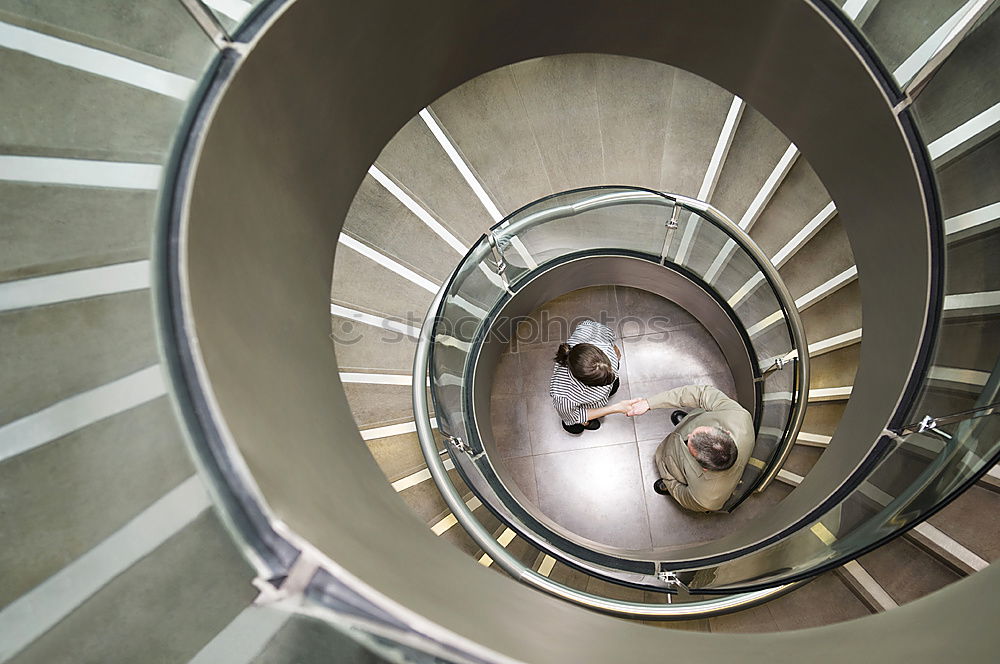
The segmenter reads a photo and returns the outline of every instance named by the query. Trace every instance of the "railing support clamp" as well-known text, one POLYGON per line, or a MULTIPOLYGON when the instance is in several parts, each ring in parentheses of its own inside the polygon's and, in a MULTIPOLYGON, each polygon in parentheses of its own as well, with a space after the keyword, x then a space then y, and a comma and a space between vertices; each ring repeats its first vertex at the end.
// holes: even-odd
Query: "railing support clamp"
POLYGON ((926 414, 919 424, 917 431, 919 433, 932 433, 938 435, 947 440, 953 439, 951 435, 937 428, 938 426, 938 419, 926 414))
POLYGON ((493 258, 492 266, 500 278, 504 288, 507 292, 513 294, 510 288, 509 280, 506 274, 506 270, 508 265, 499 246, 495 233, 489 232, 486 236, 493 258))
POLYGON ((656 578, 663 583, 672 588, 682 590, 685 592, 689 592, 688 587, 683 583, 675 572, 661 569, 661 563, 656 563, 656 578))

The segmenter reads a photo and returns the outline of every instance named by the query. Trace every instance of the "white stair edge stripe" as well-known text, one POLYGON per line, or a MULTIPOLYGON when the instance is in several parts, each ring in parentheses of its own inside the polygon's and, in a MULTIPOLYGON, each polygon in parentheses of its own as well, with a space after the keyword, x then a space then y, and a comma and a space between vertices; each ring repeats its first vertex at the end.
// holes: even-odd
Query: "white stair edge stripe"
MULTIPOLYGON (((802 311, 822 300, 857 278, 857 266, 850 267, 802 296, 795 301, 796 309, 802 311)), ((774 312, 746 330, 751 339, 758 335, 783 319, 783 313, 779 310, 774 312)))
POLYGON ((899 606, 884 589, 855 559, 844 564, 841 568, 849 575, 860 585, 863 590, 878 606, 881 610, 886 611, 899 606))
POLYGON ((290 612, 265 606, 250 605, 241 612, 191 659, 187 664, 247 664, 253 661, 265 648, 272 638, 276 635, 292 616, 290 612))
POLYGON ((765 280, 763 272, 759 272, 752 277, 731 296, 728 301, 729 306, 734 308, 738 307, 747 296, 760 284, 765 280))
POLYGON ((964 16, 977 0, 969 0, 942 24, 921 44, 893 71, 893 75, 901 87, 905 87, 905 85, 927 62, 931 60, 941 47, 945 39, 955 26, 959 24, 964 16))
POLYGON ((871 0, 847 0, 842 7, 843 12, 853 21, 856 21, 862 12, 871 0))
POLYGON ((436 294, 439 289, 440 285, 420 275, 388 256, 347 234, 342 232, 337 242, 362 255, 390 271, 418 286, 432 293, 436 294))
POLYGON ((66 399, 0 427, 0 462, 31 450, 102 420, 129 410, 166 394, 166 387, 159 363, 66 399))
POLYGON ((809 402, 831 401, 848 399, 852 392, 852 386, 840 386, 842 387, 818 388, 810 388, 808 399, 809 402))
POLYGON ((548 578, 552 571, 556 562, 555 559, 547 554, 543 554, 543 559, 538 569, 538 573, 542 576, 548 578))
MULTIPOLYGON (((497 539, 497 542, 505 549, 515 537, 516 533, 508 527, 501 534, 497 539)), ((485 567, 490 567, 494 561, 488 554, 485 553, 479 558, 478 562, 485 567)))
POLYGON ((809 356, 813 357, 837 350, 862 341, 862 328, 857 329, 847 332, 810 344, 808 348, 809 356))
MULTIPOLYGON (((429 108, 424 108, 418 114, 476 196, 494 222, 500 222, 504 217, 481 183, 432 114, 429 108)), ((511 245, 520 256, 530 270, 537 268, 537 264, 519 238, 513 236, 510 240, 511 245)))
POLYGON ((932 160, 936 160, 975 137, 985 133, 1000 121, 1000 101, 993 106, 989 108, 935 140, 928 145, 928 151, 932 160))
POLYGON ((146 289, 150 288, 150 260, 141 260, 131 262, 102 266, 0 283, 0 312, 22 309, 146 289))
POLYGON ((771 261, 777 268, 781 267, 825 226, 838 213, 835 204, 831 201, 804 226, 772 257, 771 261))
POLYGON ((96 593, 110 581, 156 549, 167 540, 192 522, 210 506, 210 500, 198 476, 192 476, 163 496, 114 533, 0 611, 0 632, 6 636, 0 642, 0 661, 6 661, 59 622, 96 593))
MULTIPOLYGON (((978 571, 988 566, 988 562, 924 520, 904 536, 918 540, 922 538, 912 536, 914 531, 943 555, 952 558, 956 562, 972 571, 978 571)), ((879 505, 886 506, 895 498, 867 481, 859 485, 859 491, 879 505)), ((797 486, 805 479, 801 476, 783 469, 777 474, 777 479, 793 486, 797 486)))
POLYGON ((374 164, 369 169, 369 174, 412 213, 416 216, 439 237, 460 255, 464 256, 468 249, 462 242, 439 222, 423 207, 419 204, 374 164))
MULTIPOLYGON (((458 523, 457 518, 451 513, 449 513, 430 527, 434 534, 439 536, 458 523)), ((477 497, 474 496, 465 502, 470 511, 474 511, 479 508, 482 504, 477 497)))
POLYGON ((856 264, 852 266, 795 300, 796 307, 801 311, 813 305, 852 281, 857 278, 858 274, 856 264))
POLYGON ((431 114, 428 108, 420 110, 419 115, 447 155, 486 210, 494 222, 498 222, 504 218, 498 208, 486 192, 484 188, 443 130, 436 120, 431 114))
POLYGON ((990 377, 990 372, 952 367, 932 366, 928 373, 928 379, 956 383, 979 387, 985 386, 990 377))
POLYGON ((187 100, 195 86, 195 80, 150 66, 124 57, 0 21, 0 47, 15 50, 65 66, 90 73, 181 100, 187 100))
POLYGON ((917 534, 922 537, 938 551, 941 556, 952 559, 962 567, 971 572, 984 570, 990 563, 931 524, 925 521, 912 528, 917 534))
POLYGON ((749 337, 753 338, 780 321, 785 317, 781 310, 777 310, 746 330, 749 337))
POLYGON ((811 433, 800 431, 797 436, 796 443, 804 444, 814 446, 828 446, 832 436, 811 433))
POLYGON ((776 477, 785 483, 796 487, 800 485, 804 478, 798 474, 780 468, 776 477))
MULTIPOLYGON (((748 231, 756 221, 785 178, 798 157, 799 153, 794 144, 790 144, 753 200, 739 223, 743 230, 748 231)), ((723 266, 735 250, 736 243, 729 240, 713 262, 705 275, 705 280, 712 284, 723 266)))
MULTIPOLYGON (((932 551, 934 555, 948 562, 968 574, 985 569, 990 563, 925 520, 904 534, 907 538, 932 551)), ((893 501, 894 497, 881 489, 868 482, 863 482, 859 488, 860 492, 877 504, 886 507, 893 501)))
POLYGON ((946 235, 950 235, 984 225, 1000 219, 1000 202, 998 202, 949 218, 944 221, 946 235))
POLYGON ((707 270, 703 278, 708 284, 713 284, 715 280, 728 260, 736 250, 737 245, 734 240, 728 239, 707 270))
POLYGON ((4 181, 139 190, 158 191, 163 167, 159 164, 137 163, 35 156, 0 155, 0 181, 4 181))
MULTIPOLYGON (((398 493, 426 481, 431 479, 431 474, 428 468, 424 469, 395 481, 391 483, 392 489, 398 493)), ((454 463, 451 458, 446 458, 443 463, 445 469, 450 470, 454 469, 454 463)))
POLYGON ((418 328, 382 317, 362 312, 339 305, 331 302, 330 309, 331 315, 339 316, 344 318, 348 318, 373 327, 406 335, 415 339, 419 337, 420 331, 418 328))
POLYGON ((253 5, 245 0, 201 0, 204 4, 213 9, 238 22, 242 21, 252 9, 253 5))
MULTIPOLYGON (((416 427, 415 422, 412 421, 403 423, 360 430, 361 438, 366 441, 411 433, 416 433, 416 427)), ((431 427, 434 429, 438 428, 436 418, 431 418, 431 427)))
POLYGON ((795 144, 790 144, 779 160, 744 214, 738 225, 746 232, 749 232, 786 177, 799 156, 799 152, 795 144))
POLYGON ((392 374, 370 373, 348 372, 339 372, 340 382, 347 383, 375 384, 405 386, 412 386, 413 379, 411 374, 392 374))
MULTIPOLYGON (((699 200, 708 201, 713 194, 721 174, 722 166, 727 158, 740 120, 745 109, 745 103, 739 96, 734 96, 730 106, 697 196, 699 200)), ((691 212, 688 216, 684 231, 678 248, 676 262, 680 264, 686 264, 697 225, 698 216, 691 212)))
POLYGON ((791 392, 768 392, 763 394, 762 399, 763 402, 778 401, 791 401, 792 397, 793 396, 791 392))
POLYGON ((1000 306, 1000 291, 987 291, 982 292, 954 294, 945 296, 944 300, 943 309, 952 311, 983 308, 1000 306))

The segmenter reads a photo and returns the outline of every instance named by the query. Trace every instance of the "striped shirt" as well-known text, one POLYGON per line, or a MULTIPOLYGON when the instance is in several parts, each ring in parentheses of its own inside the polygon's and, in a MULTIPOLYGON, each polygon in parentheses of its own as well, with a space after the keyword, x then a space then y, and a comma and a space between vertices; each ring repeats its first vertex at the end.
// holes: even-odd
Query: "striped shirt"
MULTIPOLYGON (((587 423, 587 409, 604 407, 608 404, 613 385, 592 387, 583 384, 573 376, 569 369, 556 363, 550 381, 550 394, 555 408, 566 425, 587 423)), ((592 320, 584 320, 577 326, 567 341, 571 347, 579 343, 589 343, 601 349, 607 356, 616 377, 619 369, 619 359, 614 347, 615 336, 612 330, 604 325, 592 320)))

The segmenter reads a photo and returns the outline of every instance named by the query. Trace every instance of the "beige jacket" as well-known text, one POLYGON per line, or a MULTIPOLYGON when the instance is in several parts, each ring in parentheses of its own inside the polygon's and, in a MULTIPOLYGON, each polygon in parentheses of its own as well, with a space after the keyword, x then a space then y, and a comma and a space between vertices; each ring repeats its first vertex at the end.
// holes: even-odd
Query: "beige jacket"
POLYGON ((670 493, 681 506, 693 511, 706 512, 720 510, 731 495, 739 481, 755 444, 755 435, 752 416, 736 402, 714 387, 690 385, 663 392, 647 399, 650 408, 682 409, 690 414, 662 441, 655 453, 655 460, 658 470, 670 493), (731 432, 738 450, 737 462, 729 469, 724 471, 705 471, 690 453, 686 440, 691 431, 700 426, 714 426, 731 432))

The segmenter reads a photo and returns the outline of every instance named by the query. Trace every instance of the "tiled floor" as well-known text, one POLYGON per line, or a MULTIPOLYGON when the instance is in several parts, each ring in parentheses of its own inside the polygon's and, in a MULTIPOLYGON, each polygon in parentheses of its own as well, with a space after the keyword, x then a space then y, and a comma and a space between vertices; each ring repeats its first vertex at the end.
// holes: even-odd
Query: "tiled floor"
POLYGON ((588 317, 605 323, 617 331, 622 352, 621 387, 614 400, 645 396, 686 384, 710 384, 735 397, 734 381, 721 351, 706 329, 684 310, 664 298, 636 289, 609 286, 580 289, 550 301, 531 314, 519 328, 518 338, 501 357, 492 392, 492 423, 499 454, 494 463, 504 464, 522 492, 549 518, 578 536, 614 547, 637 550, 687 545, 719 538, 783 498, 788 491, 780 485, 746 501, 734 514, 695 514, 682 510, 671 498, 656 494, 651 487, 657 476, 652 456, 659 442, 670 432, 669 411, 658 409, 636 419, 615 415, 604 418, 601 429, 576 436, 565 433, 547 395, 554 352, 578 321, 588 317))

